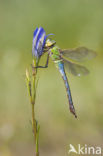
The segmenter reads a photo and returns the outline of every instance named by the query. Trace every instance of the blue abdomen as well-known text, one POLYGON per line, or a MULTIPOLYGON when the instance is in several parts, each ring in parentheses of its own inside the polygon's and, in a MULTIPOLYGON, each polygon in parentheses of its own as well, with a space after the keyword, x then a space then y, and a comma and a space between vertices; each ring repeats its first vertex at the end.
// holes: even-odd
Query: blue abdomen
POLYGON ((66 90, 69 103, 69 107, 71 112, 76 116, 74 117, 77 117, 75 111, 75 110, 72 99, 70 88, 67 77, 65 71, 64 67, 64 63, 61 61, 57 63, 58 65, 59 72, 60 72, 64 81, 65 86, 66 90))

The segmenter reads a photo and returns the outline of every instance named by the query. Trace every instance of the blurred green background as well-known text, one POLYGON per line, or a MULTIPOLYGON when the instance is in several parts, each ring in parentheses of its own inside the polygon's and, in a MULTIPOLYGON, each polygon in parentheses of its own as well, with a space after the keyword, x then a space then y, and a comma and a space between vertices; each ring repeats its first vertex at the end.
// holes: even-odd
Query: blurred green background
MULTIPOLYGON (((78 117, 77 121, 70 113, 68 109, 68 102, 64 85, 61 77, 51 60, 49 63, 49 69, 41 69, 39 72, 39 83, 37 91, 36 108, 36 117, 41 126, 40 133, 40 155, 45 156, 68 156, 69 144, 73 144, 76 148, 78 144, 84 145, 85 144, 93 146, 103 146, 103 86, 102 88, 103 80, 103 0, 55 0, 50 1, 48 0, 5 0, 0 0, 0 156, 33 156, 34 151, 31 121, 31 107, 29 100, 25 82, 25 69, 30 67, 31 62, 32 64, 32 53, 31 55, 33 31, 37 27, 42 26, 46 31, 46 33, 54 33, 53 38, 61 48, 73 48, 79 46, 85 46, 96 51, 98 56, 94 59, 85 63, 85 66, 91 71, 89 75, 85 77, 75 77, 71 75, 68 75, 69 82, 71 87, 72 95, 78 117)), ((42 56, 41 64, 45 64, 46 57, 42 56)))

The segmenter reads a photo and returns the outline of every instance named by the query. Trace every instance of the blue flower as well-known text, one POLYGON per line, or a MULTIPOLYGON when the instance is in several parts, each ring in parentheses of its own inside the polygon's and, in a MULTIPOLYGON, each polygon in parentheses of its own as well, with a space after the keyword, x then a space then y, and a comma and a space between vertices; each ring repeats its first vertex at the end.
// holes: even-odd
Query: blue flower
POLYGON ((46 35, 45 30, 41 27, 37 28, 36 28, 33 35, 32 51, 32 55, 35 57, 39 58, 43 53, 43 49, 45 45, 47 37, 50 35, 54 35, 52 34, 46 35))
POLYGON ((40 28, 36 28, 34 32, 33 37, 32 51, 32 55, 38 58, 42 55, 44 46, 46 41, 46 37, 47 39, 46 34, 43 28, 41 26, 40 28))

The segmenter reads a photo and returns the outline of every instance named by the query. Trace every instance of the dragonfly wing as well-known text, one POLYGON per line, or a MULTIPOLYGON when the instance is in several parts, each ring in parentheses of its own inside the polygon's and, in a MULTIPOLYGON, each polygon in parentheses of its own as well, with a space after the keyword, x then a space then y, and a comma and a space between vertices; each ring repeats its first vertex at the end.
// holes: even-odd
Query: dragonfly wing
POLYGON ((60 52, 62 56, 63 58, 63 56, 71 59, 77 61, 82 61, 89 60, 95 57, 96 55, 97 54, 93 51, 85 47, 79 47, 74 49, 60 50, 60 52))
POLYGON ((65 67, 68 71, 69 72, 75 76, 80 76, 89 74, 89 72, 87 68, 81 65, 75 63, 69 62, 71 61, 64 60, 64 65, 65 67))

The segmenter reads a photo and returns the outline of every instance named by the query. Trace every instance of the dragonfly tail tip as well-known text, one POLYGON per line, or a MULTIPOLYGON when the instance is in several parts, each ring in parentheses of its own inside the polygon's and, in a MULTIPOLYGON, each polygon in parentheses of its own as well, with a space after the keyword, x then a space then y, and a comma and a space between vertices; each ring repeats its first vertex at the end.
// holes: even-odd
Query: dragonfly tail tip
POLYGON ((77 115, 75 113, 75 118, 77 118, 77 115))
POLYGON ((71 109, 71 108, 70 106, 70 111, 75 117, 76 119, 77 117, 75 110, 76 109, 71 109))

